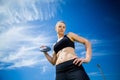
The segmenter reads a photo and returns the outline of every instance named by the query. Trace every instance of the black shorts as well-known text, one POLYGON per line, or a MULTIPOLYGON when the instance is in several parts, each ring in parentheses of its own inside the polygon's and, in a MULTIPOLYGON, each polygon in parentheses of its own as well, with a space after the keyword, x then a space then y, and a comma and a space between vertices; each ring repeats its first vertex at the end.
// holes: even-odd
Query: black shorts
POLYGON ((90 80, 82 65, 80 66, 74 65, 73 63, 74 59, 58 64, 57 66, 56 64, 56 80, 90 80))

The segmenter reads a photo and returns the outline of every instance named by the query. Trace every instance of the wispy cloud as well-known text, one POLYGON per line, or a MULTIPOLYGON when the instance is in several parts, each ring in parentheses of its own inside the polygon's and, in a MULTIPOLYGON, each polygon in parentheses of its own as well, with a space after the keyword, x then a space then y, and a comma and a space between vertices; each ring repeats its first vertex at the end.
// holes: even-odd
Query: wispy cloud
MULTIPOLYGON (((108 48, 112 48, 114 44, 117 44, 118 42, 118 40, 107 40, 103 39, 99 40, 97 39, 93 39, 91 40, 92 48, 92 54, 93 58, 103 56, 109 55, 113 55, 114 54, 115 56, 115 51, 113 54, 111 50, 109 50, 110 52, 109 51, 108 53, 108 48)), ((115 45, 115 47, 116 47, 116 46, 115 45)))
MULTIPOLYGON (((24 67, 31 67, 36 65, 43 66, 43 72, 47 70, 46 69, 44 62, 45 64, 47 61, 44 56, 40 51, 39 53, 39 46, 42 45, 47 45, 51 46, 52 40, 54 37, 54 35, 51 36, 51 31, 47 32, 45 28, 45 27, 49 25, 46 23, 42 23, 38 25, 34 24, 34 21, 38 21, 37 20, 42 22, 43 21, 48 20, 56 16, 58 10, 60 10, 60 6, 62 2, 63 4, 63 0, 11 0, 13 1, 5 0, 0 0, 0 61, 1 61, 0 65, 0 69, 10 69, 24 67), (33 22, 33 24, 28 24, 31 22, 33 22), (41 63, 43 64, 40 64, 41 63)), ((50 25, 49 26, 50 28, 50 25)))
MULTIPOLYGON (((103 54, 99 53, 93 51, 97 49, 95 48, 103 42, 101 40, 93 39, 89 39, 92 46, 91 45, 92 49, 92 52, 93 50, 92 55, 93 57, 100 56, 106 55, 102 53, 103 54)), ((79 56, 83 58, 85 57, 86 53, 85 46, 84 45, 80 43, 76 43, 76 50, 79 56)))
POLYGON ((6 67, 2 67, 4 68, 11 69, 11 68, 22 67, 27 66, 29 67, 39 64, 40 61, 45 58, 43 54, 44 53, 39 52, 39 46, 43 44, 49 45, 50 47, 51 43, 51 36, 49 37, 45 37, 46 35, 43 31, 43 34, 38 34, 40 35, 35 36, 28 34, 26 36, 26 33, 24 33, 29 31, 29 29, 21 27, 13 27, 15 28, 11 28, 6 32, 2 33, 0 36, 0 41, 1 39, 0 44, 1 44, 0 47, 1 54, 0 57, 0 61, 4 62, 5 64, 6 62, 6 65, 2 65, 5 66, 10 63, 11 63, 13 64, 6 67))
POLYGON ((0 17, 3 17, 0 20, 1 22, 2 20, 1 24, 7 23, 10 24, 15 23, 19 23, 23 22, 36 20, 38 19, 42 20, 46 20, 50 18, 54 17, 54 16, 56 13, 58 8, 59 8, 62 1, 63 0, 11 0, 13 1, 5 0, 1 0, 0 13, 0 17))
MULTIPOLYGON (((38 44, 40 45, 41 41, 43 44, 49 41, 46 41, 50 38, 49 37, 45 37, 48 33, 49 35, 49 31, 47 34, 46 31, 42 31, 39 33, 35 35, 28 32, 32 29, 34 28, 29 29, 27 26, 23 26, 25 27, 13 27, 9 29, 9 30, 5 32, 0 35, 0 41, 1 39, 0 44, 1 42, 0 49, 7 47, 5 48, 10 48, 14 46, 16 46, 16 47, 21 45, 16 45, 16 43, 19 43, 17 42, 22 43, 26 42, 25 45, 28 44, 30 45, 31 44, 39 45, 38 44)), ((34 33, 34 30, 33 31, 34 33)))
MULTIPOLYGON (((92 51, 92 57, 93 59, 97 57, 103 56, 110 55, 110 54, 111 53, 107 54, 107 50, 105 49, 102 48, 109 45, 110 46, 113 46, 109 44, 111 44, 115 42, 116 41, 107 40, 103 40, 93 39, 89 39, 91 43, 92 51)), ((76 51, 78 55, 79 56, 83 58, 85 57, 86 53, 85 46, 83 44, 77 43, 76 43, 76 51)))
POLYGON ((51 46, 52 44, 52 40, 54 37, 54 35, 51 36, 51 31, 47 32, 46 31, 44 27, 49 25, 47 24, 41 24, 38 26, 34 25, 22 24, 23 25, 16 24, 18 25, 14 25, 5 31, 0 34, 0 45, 1 43, 0 48, 0 69, 11 69, 25 67, 31 67, 38 66, 42 68, 39 70, 43 70, 40 72, 46 72, 44 71, 49 70, 48 68, 50 67, 44 67, 48 65, 49 64, 45 64, 43 63, 48 63, 48 62, 45 58, 44 54, 39 51, 40 44, 41 45, 46 45, 51 46))
POLYGON ((90 76, 97 76, 101 74, 98 72, 91 72, 87 74, 90 76))

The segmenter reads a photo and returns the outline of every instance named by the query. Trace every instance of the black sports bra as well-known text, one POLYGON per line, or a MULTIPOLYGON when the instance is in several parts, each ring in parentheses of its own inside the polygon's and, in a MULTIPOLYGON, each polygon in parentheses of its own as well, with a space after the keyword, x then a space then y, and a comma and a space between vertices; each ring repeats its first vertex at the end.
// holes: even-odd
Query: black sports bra
POLYGON ((54 45, 53 50, 54 48, 55 53, 58 53, 58 51, 66 47, 70 47, 75 48, 74 42, 70 40, 67 36, 66 34, 63 38, 64 39, 62 39, 54 45))

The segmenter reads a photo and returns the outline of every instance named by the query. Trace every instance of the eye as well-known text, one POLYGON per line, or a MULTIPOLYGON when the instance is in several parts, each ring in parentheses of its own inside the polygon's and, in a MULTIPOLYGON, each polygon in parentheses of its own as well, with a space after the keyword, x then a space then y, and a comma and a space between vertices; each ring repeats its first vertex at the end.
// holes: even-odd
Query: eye
POLYGON ((62 27, 65 28, 65 26, 62 27))
POLYGON ((60 28, 63 26, 58 26, 60 28))

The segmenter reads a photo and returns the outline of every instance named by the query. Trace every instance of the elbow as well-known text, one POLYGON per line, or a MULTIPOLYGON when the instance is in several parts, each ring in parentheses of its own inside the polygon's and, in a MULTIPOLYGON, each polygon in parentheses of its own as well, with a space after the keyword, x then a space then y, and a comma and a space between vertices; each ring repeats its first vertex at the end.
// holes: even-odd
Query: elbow
POLYGON ((91 48, 91 44, 90 41, 87 40, 86 39, 85 44, 90 46, 91 48))
POLYGON ((90 55, 90 59, 92 54, 92 50, 91 43, 88 41, 86 41, 85 45, 86 49, 90 55))
POLYGON ((87 62, 89 63, 91 60, 91 58, 89 58, 87 62))
POLYGON ((90 41, 86 40, 82 43, 86 46, 87 49, 89 47, 90 49, 91 45, 90 41))
POLYGON ((83 62, 88 63, 92 60, 90 58, 88 59, 89 58, 85 59, 86 60, 83 62))
POLYGON ((86 57, 86 62, 89 63, 91 61, 92 57, 91 51, 86 57))
POLYGON ((56 63, 57 62, 53 61, 50 63, 54 66, 56 63))
POLYGON ((57 64, 53 63, 51 64, 54 66, 57 64))
POLYGON ((50 63, 54 66, 56 64, 54 63, 50 63))

